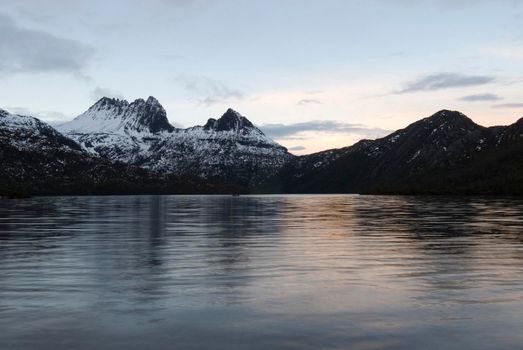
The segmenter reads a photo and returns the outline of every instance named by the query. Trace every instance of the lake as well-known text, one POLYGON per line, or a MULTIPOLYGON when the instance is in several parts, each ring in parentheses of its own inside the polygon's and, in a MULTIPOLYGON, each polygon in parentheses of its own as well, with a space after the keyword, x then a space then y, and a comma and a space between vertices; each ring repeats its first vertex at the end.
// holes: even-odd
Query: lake
POLYGON ((357 196, 344 195, 276 196, 171 196, 51 197, 0 201, 0 349, 392 349, 512 349, 523 348, 523 200, 509 198, 357 196))

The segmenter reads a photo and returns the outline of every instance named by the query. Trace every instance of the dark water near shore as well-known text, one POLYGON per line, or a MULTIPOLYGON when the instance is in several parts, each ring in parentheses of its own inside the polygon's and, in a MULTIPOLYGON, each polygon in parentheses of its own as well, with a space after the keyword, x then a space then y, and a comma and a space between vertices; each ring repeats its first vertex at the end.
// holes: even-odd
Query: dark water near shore
POLYGON ((198 196, 130 197, 71 197, 0 201, 0 349, 410 349, 523 349, 523 200, 505 198, 310 196, 266 196, 216 197, 198 196))

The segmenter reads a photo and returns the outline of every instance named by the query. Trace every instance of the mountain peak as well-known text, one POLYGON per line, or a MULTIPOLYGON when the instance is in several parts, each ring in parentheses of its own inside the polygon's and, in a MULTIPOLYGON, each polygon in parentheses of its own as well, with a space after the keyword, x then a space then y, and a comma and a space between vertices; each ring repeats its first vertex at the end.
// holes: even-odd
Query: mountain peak
POLYGON ((229 107, 222 117, 225 116, 234 116, 238 118, 241 118, 242 116, 240 113, 229 107))
POLYGON ((154 97, 153 96, 149 96, 146 101, 146 104, 153 105, 160 105, 159 101, 154 97))
POLYGON ((439 111, 428 117, 413 123, 411 126, 416 126, 422 128, 432 129, 438 127, 453 127, 470 130, 480 128, 480 126, 475 123, 469 118, 461 112, 457 111, 445 110, 445 109, 439 111))
POLYGON ((111 107, 115 106, 120 107, 128 106, 129 102, 123 99, 105 97, 101 97, 91 108, 98 108, 96 109, 111 107))
POLYGON ((233 109, 230 108, 217 120, 213 118, 209 119, 204 128, 208 130, 212 129, 216 131, 238 131, 246 129, 251 129, 255 127, 249 120, 233 109))
POLYGON ((469 122, 473 123, 472 120, 462 113, 458 111, 453 111, 444 109, 437 112, 431 116, 427 118, 424 119, 427 120, 433 120, 446 122, 451 121, 462 121, 469 122))
POLYGON ((162 132, 163 131, 171 132, 175 129, 169 122, 167 118, 166 111, 156 98, 149 96, 147 100, 138 99, 129 105, 128 111, 129 121, 130 121, 129 126, 131 126, 138 131, 148 131, 152 133, 162 132))
POLYGON ((131 103, 127 101, 114 98, 103 97, 99 100, 85 112, 70 122, 63 124, 58 127, 61 131, 69 133, 129 133, 134 132, 145 133, 171 132, 175 129, 168 121, 165 110, 155 97, 150 96, 146 101, 140 98, 131 103))

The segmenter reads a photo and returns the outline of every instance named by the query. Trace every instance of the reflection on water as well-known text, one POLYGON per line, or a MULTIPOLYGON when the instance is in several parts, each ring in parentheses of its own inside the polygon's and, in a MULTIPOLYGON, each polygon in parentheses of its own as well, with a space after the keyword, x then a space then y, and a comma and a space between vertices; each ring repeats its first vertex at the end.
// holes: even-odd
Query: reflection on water
POLYGON ((381 349, 511 349, 523 347, 523 200, 504 198, 312 196, 244 196, 240 197, 184 196, 64 197, 0 202, 0 349, 381 349))

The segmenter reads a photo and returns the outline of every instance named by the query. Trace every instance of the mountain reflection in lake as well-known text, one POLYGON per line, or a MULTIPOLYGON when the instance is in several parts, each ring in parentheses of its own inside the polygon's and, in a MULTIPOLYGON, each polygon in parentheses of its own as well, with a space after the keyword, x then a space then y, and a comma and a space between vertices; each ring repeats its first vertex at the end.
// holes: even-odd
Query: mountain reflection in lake
POLYGON ((523 200, 504 198, 338 196, 131 196, 123 197, 66 197, 0 201, 0 349, 414 349, 514 349, 523 347, 523 200))

